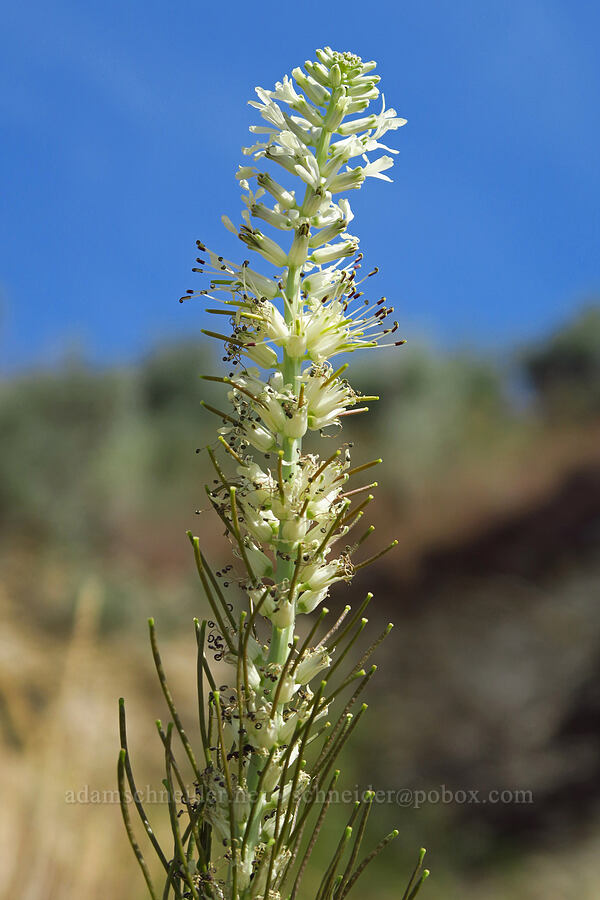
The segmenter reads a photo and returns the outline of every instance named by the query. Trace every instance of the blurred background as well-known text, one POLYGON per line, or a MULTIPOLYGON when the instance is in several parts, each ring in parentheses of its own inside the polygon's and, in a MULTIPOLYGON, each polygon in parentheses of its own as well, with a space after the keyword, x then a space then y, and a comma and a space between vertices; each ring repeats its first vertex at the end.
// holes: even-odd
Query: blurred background
MULTIPOLYGON (((198 302, 176 303, 186 288, 199 286, 190 273, 197 237, 239 259, 245 255, 219 223, 222 212, 238 222, 239 194, 234 177, 253 114, 246 104, 256 83, 268 87, 326 43, 379 61, 386 101, 410 122, 389 141, 400 150, 391 185, 370 182, 352 201, 366 263, 382 268, 375 288, 394 302, 407 345, 394 353, 352 359, 354 384, 383 401, 346 431, 358 462, 384 455, 372 520, 383 540, 397 535, 400 549, 331 599, 334 610, 372 590, 371 629, 397 623, 380 653, 367 722, 344 761, 345 784, 393 790, 395 800, 376 805, 368 841, 397 826, 401 836, 359 889, 367 900, 399 898, 419 846, 426 846, 433 875, 423 896, 443 900, 593 900, 600 886, 600 401, 599 115, 598 6, 582 1, 384 3, 368 9, 351 0, 338 10, 313 3, 203 6, 191 3, 24 3, 3 10, 0 37, 0 123, 4 180, 0 224, 0 765, 0 843, 10 849, 0 872, 0 896, 28 900, 141 900, 146 895, 115 804, 117 696, 125 695, 130 713, 130 741, 139 784, 160 786, 162 750, 152 722, 166 713, 152 669, 144 619, 155 616, 167 669, 185 719, 194 720, 195 649, 192 618, 207 613, 184 531, 196 531, 218 568, 228 555, 211 515, 201 512, 206 459, 194 451, 211 440, 215 424, 198 406, 208 392, 197 376, 220 366, 219 355, 199 337, 207 321, 198 302), (485 802, 494 791, 504 802, 485 802)), ((166 810, 151 807, 160 832, 166 810)))

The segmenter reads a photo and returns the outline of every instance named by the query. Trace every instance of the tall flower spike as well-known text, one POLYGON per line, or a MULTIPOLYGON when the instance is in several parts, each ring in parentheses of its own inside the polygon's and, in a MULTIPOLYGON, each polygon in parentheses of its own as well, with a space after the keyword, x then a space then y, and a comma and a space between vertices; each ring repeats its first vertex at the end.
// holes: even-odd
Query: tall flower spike
MULTIPOLYGON (((204 404, 219 420, 218 441, 208 450, 217 478, 206 492, 231 541, 233 562, 213 574, 195 536, 189 533, 201 582, 212 611, 212 620, 197 623, 199 716, 204 762, 200 764, 174 707, 151 626, 154 659, 170 713, 195 779, 195 794, 175 803, 173 786, 185 784, 171 742, 171 728, 160 732, 165 748, 174 850, 161 851, 140 802, 136 809, 164 868, 165 885, 157 892, 132 830, 126 802, 122 803, 128 833, 152 896, 207 898, 211 900, 294 900, 337 782, 336 758, 367 707, 354 707, 375 670, 364 666, 392 625, 351 658, 368 622, 363 616, 371 594, 353 615, 349 606, 327 630, 324 604, 334 583, 351 581, 354 573, 392 548, 397 542, 366 556, 363 545, 374 529, 358 527, 376 483, 353 482, 380 459, 352 467, 346 443, 324 458, 301 447, 307 432, 337 432, 345 416, 368 411, 366 404, 379 398, 360 396, 331 360, 339 354, 405 343, 394 336, 398 328, 385 298, 368 297, 369 274, 362 278, 358 238, 348 232, 353 216, 346 192, 360 188, 368 176, 388 181, 395 152, 379 140, 406 123, 382 102, 380 113, 367 110, 379 95, 375 63, 325 48, 270 90, 257 88, 255 106, 265 123, 251 128, 257 142, 243 151, 251 160, 236 173, 243 192, 242 222, 236 227, 227 216, 222 220, 257 260, 229 261, 199 241, 195 272, 208 276, 205 286, 180 298, 211 301, 206 310, 230 326, 203 332, 224 344, 228 375, 203 377, 224 384, 223 410, 204 404), (313 624, 296 635, 297 616, 315 612, 313 624), (220 662, 218 690, 209 660, 220 662), (261 272, 265 262, 279 271, 261 272)), ((354 809, 317 893, 318 900, 343 900, 369 862, 398 834, 393 832, 359 863, 357 858, 372 798, 368 791, 354 809)), ((121 715, 120 788, 135 790, 127 745, 124 706, 121 715)), ((421 856, 404 896, 413 899, 426 876, 421 856)))

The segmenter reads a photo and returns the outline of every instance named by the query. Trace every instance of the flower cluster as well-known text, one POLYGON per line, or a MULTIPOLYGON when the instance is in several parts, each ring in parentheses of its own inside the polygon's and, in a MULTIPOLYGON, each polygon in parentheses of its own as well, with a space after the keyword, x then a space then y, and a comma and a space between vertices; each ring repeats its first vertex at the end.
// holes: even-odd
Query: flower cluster
MULTIPOLYGON (((174 721, 197 777, 198 800, 188 803, 189 832, 175 832, 176 866, 167 872, 176 895, 237 900, 294 898, 313 844, 302 845, 303 831, 320 792, 335 782, 334 761, 366 707, 350 712, 374 670, 364 666, 390 625, 339 680, 342 662, 367 625, 363 615, 371 596, 353 613, 348 606, 320 640, 314 638, 327 612, 323 605, 333 584, 344 581, 397 543, 366 557, 362 547, 374 528, 358 529, 375 484, 350 481, 381 460, 352 467, 347 444, 325 457, 301 448, 307 432, 336 434, 346 416, 368 411, 364 404, 379 398, 358 395, 344 376, 347 364, 334 368, 330 360, 347 352, 405 343, 394 336, 399 327, 385 298, 369 297, 369 283, 377 268, 362 277, 358 238, 347 231, 354 217, 345 192, 357 189, 370 177, 386 180, 396 152, 380 142, 386 133, 406 124, 382 99, 380 112, 367 112, 379 95, 375 63, 325 48, 269 91, 257 87, 254 105, 265 123, 251 128, 258 140, 243 151, 252 161, 237 171, 245 205, 238 228, 225 216, 223 222, 258 258, 258 265, 228 261, 199 241, 195 272, 208 276, 207 286, 184 295, 216 303, 206 309, 230 327, 204 332, 225 345, 226 376, 203 376, 224 385, 229 408, 205 407, 219 418, 218 454, 208 447, 217 477, 206 494, 232 543, 234 563, 214 574, 191 533, 197 566, 215 620, 198 626, 200 699, 208 679, 208 715, 200 705, 205 769, 200 768, 174 715, 174 721), (204 651, 208 635, 208 649, 230 666, 230 683, 217 688, 204 651), (297 615, 320 610, 303 643, 296 633, 297 615), (335 724, 328 721, 333 702, 351 684, 354 690, 335 724), (237 620, 228 592, 237 589, 247 600, 237 620), (259 271, 265 262, 280 270, 273 278, 259 271)), ((341 847, 318 892, 319 900, 343 900, 365 867, 355 866, 370 800, 353 810, 341 847), (347 865, 337 870, 354 831, 354 844, 347 865)))

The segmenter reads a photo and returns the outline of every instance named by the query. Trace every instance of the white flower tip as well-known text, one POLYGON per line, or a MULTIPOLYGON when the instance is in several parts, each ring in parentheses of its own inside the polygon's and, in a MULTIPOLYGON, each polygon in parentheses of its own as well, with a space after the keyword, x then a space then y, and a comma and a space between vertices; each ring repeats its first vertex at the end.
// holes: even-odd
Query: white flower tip
POLYGON ((221 220, 226 229, 237 236, 238 235, 238 231, 230 219, 227 215, 222 215, 221 220))

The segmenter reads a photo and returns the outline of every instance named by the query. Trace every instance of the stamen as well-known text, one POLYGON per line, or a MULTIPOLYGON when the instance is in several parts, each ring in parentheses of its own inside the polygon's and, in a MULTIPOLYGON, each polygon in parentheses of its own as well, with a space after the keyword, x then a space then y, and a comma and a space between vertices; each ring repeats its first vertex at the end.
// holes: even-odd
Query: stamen
POLYGON ((391 550, 399 544, 398 540, 394 540, 392 543, 378 553, 371 557, 361 563, 355 565, 355 570, 358 570, 367 566, 371 564, 391 550))
POLYGON ((238 463, 246 468, 249 466, 236 452, 227 442, 223 436, 219 434, 218 439, 225 449, 238 463))
POLYGON ((200 401, 200 405, 209 411, 217 415, 222 419, 230 422, 237 427, 240 427, 240 423, 228 414, 208 404, 204 401, 200 401))
POLYGON ((358 473, 364 471, 383 462, 382 458, 378 458, 352 468, 348 470, 343 474, 337 477, 334 481, 337 481, 345 477, 349 478, 358 473))

